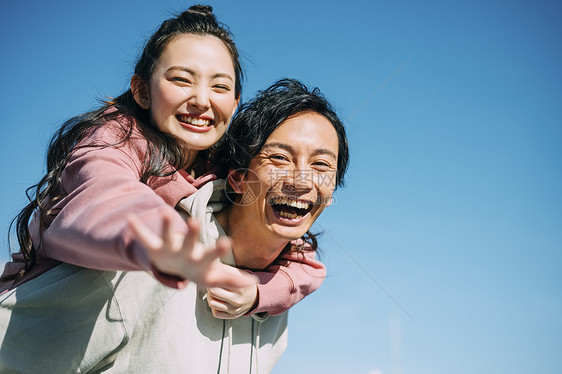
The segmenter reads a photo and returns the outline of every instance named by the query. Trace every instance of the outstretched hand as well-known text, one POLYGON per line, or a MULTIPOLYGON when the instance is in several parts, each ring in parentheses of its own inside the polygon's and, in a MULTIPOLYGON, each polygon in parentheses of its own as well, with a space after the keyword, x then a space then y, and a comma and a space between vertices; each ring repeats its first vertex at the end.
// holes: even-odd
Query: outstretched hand
POLYGON ((172 232, 170 216, 165 214, 163 218, 164 222, 162 238, 154 233, 135 215, 129 215, 129 221, 136 237, 146 248, 150 259, 155 268, 164 273, 178 276, 194 282, 203 287, 236 288, 256 287, 256 279, 248 273, 244 272, 220 262, 220 257, 230 250, 230 241, 226 238, 220 238, 216 243, 215 247, 207 247, 200 242, 199 235, 199 224, 191 218, 187 218, 188 234, 172 232))

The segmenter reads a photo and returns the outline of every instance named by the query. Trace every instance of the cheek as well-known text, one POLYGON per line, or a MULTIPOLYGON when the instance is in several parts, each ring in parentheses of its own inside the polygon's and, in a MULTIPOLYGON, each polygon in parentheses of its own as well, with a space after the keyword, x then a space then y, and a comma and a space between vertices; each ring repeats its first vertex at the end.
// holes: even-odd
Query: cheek
POLYGON ((281 191, 283 187, 287 181, 288 175, 288 171, 276 168, 268 168, 262 175, 260 179, 262 184, 266 189, 270 190, 281 191))
POLYGON ((173 107, 175 107, 184 100, 184 98, 186 95, 185 91, 180 87, 171 86, 166 84, 156 84, 151 91, 151 102, 153 106, 153 111, 158 112, 168 110, 173 107))
POLYGON ((336 177, 335 173, 324 173, 316 176, 315 180, 315 184, 317 188, 321 195, 326 196, 331 196, 335 188, 335 183, 336 177))
POLYGON ((227 130, 228 126, 228 123, 224 123, 217 126, 217 130, 216 132, 218 137, 220 138, 224 135, 227 130))
POLYGON ((158 127, 162 129, 167 126, 166 122, 170 117, 175 115, 182 101, 182 97, 186 95, 181 89, 169 87, 156 87, 152 90, 151 101, 151 109, 152 117, 158 127))
POLYGON ((322 200, 321 201, 322 209, 331 205, 332 203, 332 198, 335 186, 335 184, 331 182, 325 181, 324 180, 324 184, 317 184, 318 198, 322 200))
POLYGON ((186 88, 182 87, 168 85, 162 88, 161 95, 163 105, 169 107, 173 107, 174 109, 179 106, 186 101, 189 95, 186 88))
POLYGON ((214 145, 216 143, 221 139, 222 139, 224 135, 227 130, 228 125, 227 123, 223 123, 216 127, 216 128, 213 133, 213 135, 209 138, 212 143, 210 146, 214 145))
POLYGON ((216 104, 216 109, 220 112, 223 117, 230 119, 236 107, 236 99, 235 101, 233 94, 232 96, 228 95, 230 96, 224 96, 220 97, 214 101, 216 104))

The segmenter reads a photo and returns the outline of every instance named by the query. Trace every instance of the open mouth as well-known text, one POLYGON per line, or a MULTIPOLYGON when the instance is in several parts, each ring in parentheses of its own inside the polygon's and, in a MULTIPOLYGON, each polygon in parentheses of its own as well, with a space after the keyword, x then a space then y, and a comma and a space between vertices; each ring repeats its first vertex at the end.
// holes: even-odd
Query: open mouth
POLYGON ((275 212, 281 217, 289 219, 298 219, 302 218, 312 210, 313 204, 312 202, 304 200, 294 199, 283 197, 274 197, 276 198, 271 198, 269 202, 275 212))
POLYGON ((176 115, 176 119, 180 122, 181 122, 194 126, 203 128, 204 127, 211 126, 213 123, 213 121, 209 119, 203 118, 197 118, 192 116, 188 116, 180 114, 176 115))

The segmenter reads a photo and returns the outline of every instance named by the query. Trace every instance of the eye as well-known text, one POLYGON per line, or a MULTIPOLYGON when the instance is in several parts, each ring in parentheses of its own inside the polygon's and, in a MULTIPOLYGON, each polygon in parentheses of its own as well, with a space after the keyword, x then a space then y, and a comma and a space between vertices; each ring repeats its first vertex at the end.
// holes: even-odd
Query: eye
POLYGON ((312 166, 317 170, 323 172, 331 171, 335 170, 335 167, 330 162, 326 161, 316 161, 312 163, 312 166))
POLYGON ((324 166, 328 167, 331 166, 327 163, 323 161, 317 161, 313 163, 313 165, 324 166))
POLYGON ((213 89, 217 92, 222 93, 226 93, 231 91, 231 89, 229 86, 220 84, 218 85, 213 86, 213 89))
POLYGON ((274 155, 270 155, 269 158, 270 159, 276 162, 284 163, 288 163, 289 162, 289 158, 287 156, 280 154, 272 154, 274 155))
POLYGON ((189 84, 192 82, 188 79, 183 77, 171 77, 170 79, 171 81, 185 84, 189 84))

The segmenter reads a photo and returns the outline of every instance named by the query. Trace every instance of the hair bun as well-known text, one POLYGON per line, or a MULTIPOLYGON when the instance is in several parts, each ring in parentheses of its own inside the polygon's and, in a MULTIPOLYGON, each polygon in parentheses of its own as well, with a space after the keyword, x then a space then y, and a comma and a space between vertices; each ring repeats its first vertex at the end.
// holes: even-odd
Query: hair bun
POLYGON ((181 15, 193 14, 194 13, 205 16, 214 16, 213 14, 213 10, 212 6, 208 5, 203 5, 197 4, 199 5, 194 5, 189 8, 181 15))

